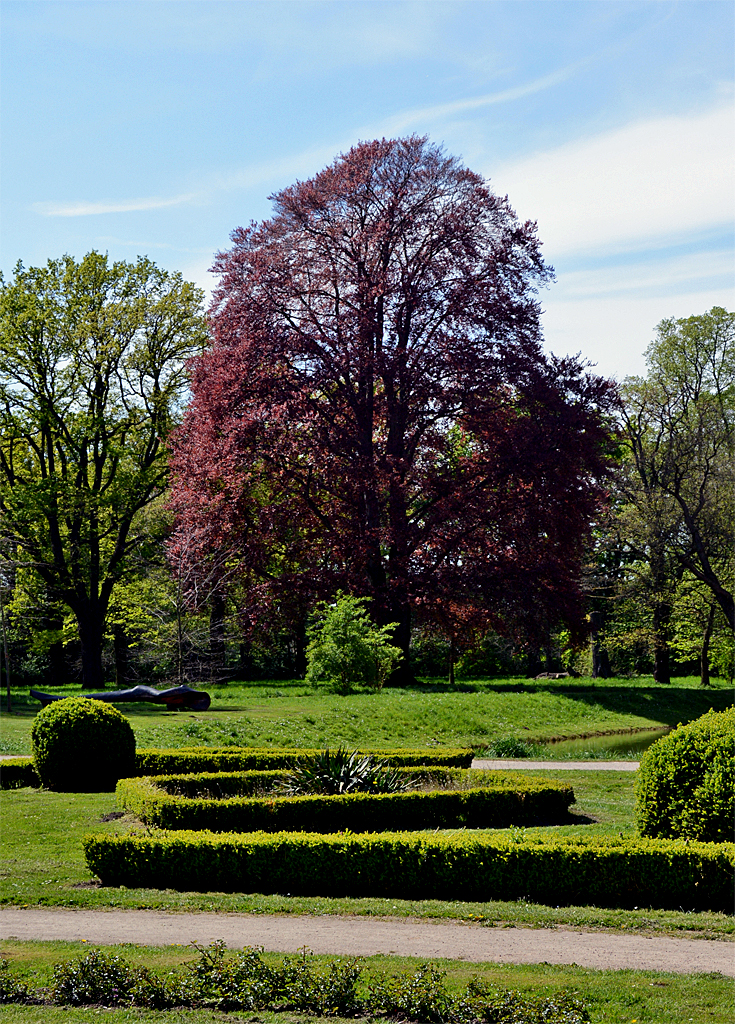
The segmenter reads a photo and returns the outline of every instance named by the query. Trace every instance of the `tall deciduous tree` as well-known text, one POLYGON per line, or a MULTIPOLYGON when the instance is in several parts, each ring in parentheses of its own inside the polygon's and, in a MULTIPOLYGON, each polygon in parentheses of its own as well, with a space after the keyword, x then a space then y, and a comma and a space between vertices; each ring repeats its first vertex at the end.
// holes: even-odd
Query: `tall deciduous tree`
POLYGON ((106 614, 114 584, 125 577, 128 555, 137 542, 135 515, 162 492, 168 476, 165 443, 186 385, 185 361, 202 347, 205 339, 201 290, 140 257, 136 263, 108 263, 107 257, 92 251, 79 263, 69 256, 48 262, 47 267, 26 269, 20 263, 11 282, 0 281, 0 522, 4 537, 46 585, 50 599, 65 603, 76 616, 81 644, 84 687, 96 689, 103 685, 101 655, 106 614))
POLYGON ((269 594, 327 596, 341 587, 369 596, 377 623, 397 622, 395 641, 407 654, 413 611, 443 619, 452 605, 474 609, 488 620, 537 632, 561 618, 579 618, 578 570, 582 544, 597 505, 607 436, 602 412, 611 397, 611 385, 586 373, 576 360, 547 358, 541 350, 537 288, 550 280, 532 222, 519 223, 507 200, 493 195, 484 180, 419 137, 360 144, 310 180, 277 193, 273 219, 233 232, 233 248, 215 261, 221 278, 210 315, 214 343, 193 369, 193 401, 174 446, 175 499, 180 535, 211 549, 233 544, 262 601, 269 594))
POLYGON ((735 606, 733 597, 735 529, 735 314, 716 306, 707 313, 683 319, 663 320, 647 353, 648 377, 626 380, 623 413, 624 437, 634 469, 629 488, 631 502, 638 504, 641 521, 648 524, 650 541, 647 547, 651 565, 673 555, 681 573, 686 570, 710 590, 733 630, 735 626, 735 606))

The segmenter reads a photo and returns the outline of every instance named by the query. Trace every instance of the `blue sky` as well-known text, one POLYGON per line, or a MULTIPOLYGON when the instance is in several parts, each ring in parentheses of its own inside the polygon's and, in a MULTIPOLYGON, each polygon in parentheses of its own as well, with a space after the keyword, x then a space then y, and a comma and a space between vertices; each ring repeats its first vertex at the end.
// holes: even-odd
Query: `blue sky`
POLYGON ((79 258, 94 247, 119 260, 143 254, 210 289, 209 265, 236 226, 269 216, 271 192, 313 174, 360 139, 415 133, 430 135, 509 198, 521 217, 537 220, 546 258, 556 268, 557 282, 542 293, 546 343, 554 352, 580 352, 608 376, 643 372, 643 352, 661 318, 702 312, 715 304, 735 309, 733 39, 735 7, 729 0, 607 2, 540 0, 279 2, 116 0, 4 0, 2 7, 2 172, 0 265, 7 278, 18 259, 35 266, 66 251, 79 258))

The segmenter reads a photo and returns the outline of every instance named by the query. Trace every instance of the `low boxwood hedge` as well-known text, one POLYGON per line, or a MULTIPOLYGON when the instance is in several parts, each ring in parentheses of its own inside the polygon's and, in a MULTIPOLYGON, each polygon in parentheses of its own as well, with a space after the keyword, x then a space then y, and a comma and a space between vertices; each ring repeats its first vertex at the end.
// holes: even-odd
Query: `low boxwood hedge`
POLYGON ((11 789, 29 787, 40 787, 41 782, 31 757, 17 757, 0 761, 0 789, 11 789))
MULTIPOLYGON (((135 777, 212 772, 279 771, 319 751, 309 748, 278 749, 240 748, 199 748, 141 749, 136 752, 135 777)), ((416 766, 470 768, 473 757, 472 749, 444 748, 435 750, 420 750, 402 749, 360 752, 371 754, 390 765, 398 767, 416 766)), ((31 757, 19 757, 0 762, 0 789, 17 788, 24 786, 39 786, 40 782, 31 757)))
POLYGON ((463 832, 449 836, 427 833, 353 834, 278 833, 224 834, 188 831, 91 835, 82 841, 88 867, 106 885, 205 892, 288 893, 294 895, 336 897, 382 897, 477 901, 527 899, 554 905, 593 905, 603 907, 641 907, 731 911, 735 844, 706 844, 676 840, 628 839, 603 836, 523 838, 463 832))
MULTIPOLYGON (((211 798, 218 799, 234 796, 272 796, 285 795, 268 791, 276 789, 288 773, 283 770, 258 770, 254 771, 179 774, 155 777, 155 786, 172 795, 190 798, 211 798)), ((395 768, 398 776, 408 783, 436 789, 445 788, 474 788, 481 783, 490 783, 497 786, 505 780, 513 789, 530 777, 516 772, 504 773, 495 771, 452 768, 415 766, 395 768)), ((533 776, 534 784, 545 781, 533 776)))
MULTIPOLYGON (((137 754, 137 774, 141 776, 233 771, 276 770, 286 768, 301 760, 319 753, 318 749, 304 748, 279 749, 226 747, 222 748, 201 748, 195 748, 139 750, 137 754)), ((411 749, 359 750, 360 754, 370 754, 393 767, 424 766, 441 766, 461 768, 470 768, 473 757, 472 749, 447 748, 432 750, 411 749)))
MULTIPOLYGON (((132 779, 121 780, 117 788, 119 806, 135 814, 147 824, 167 829, 205 829, 216 832, 285 831, 335 832, 342 830, 362 832, 436 828, 482 828, 539 823, 550 824, 564 820, 569 806, 575 800, 572 788, 560 782, 518 774, 455 770, 457 775, 466 775, 469 788, 380 794, 352 793, 343 795, 186 797, 176 793, 177 787, 194 788, 237 785, 237 777, 209 775, 132 779)), ((272 773, 254 773, 250 785, 273 778, 272 773)))

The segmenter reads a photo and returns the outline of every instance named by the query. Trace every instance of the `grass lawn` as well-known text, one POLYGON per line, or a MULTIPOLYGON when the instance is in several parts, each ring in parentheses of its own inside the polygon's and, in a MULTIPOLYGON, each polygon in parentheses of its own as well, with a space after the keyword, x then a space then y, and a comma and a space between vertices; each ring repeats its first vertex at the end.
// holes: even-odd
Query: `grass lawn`
MULTIPOLYGON (((424 685, 342 697, 311 689, 299 680, 201 687, 213 694, 209 712, 165 712, 161 707, 136 704, 120 705, 135 729, 138 747, 225 746, 296 746, 405 747, 470 746, 479 752, 498 738, 515 737, 533 741, 677 724, 695 719, 712 707, 721 710, 732 703, 732 690, 722 680, 715 680, 711 689, 702 689, 697 678, 676 679, 674 686, 655 686, 650 676, 636 679, 539 681, 520 679, 462 681, 450 689, 444 682, 429 680, 424 685)), ((12 714, 0 710, 0 753, 30 754, 30 724, 40 705, 24 692, 14 691, 12 714)), ((80 690, 69 687, 53 692, 76 695, 80 690)))
MULTIPOLYGON (((492 925, 515 924, 544 927, 556 924, 660 934, 724 938, 735 936, 735 919, 725 914, 651 910, 612 910, 589 907, 550 907, 522 901, 477 903, 383 899, 332 899, 250 894, 180 893, 175 891, 96 887, 82 857, 81 837, 90 830, 122 831, 138 825, 131 817, 102 823, 101 819, 115 808, 115 794, 62 794, 24 788, 0 793, 3 827, 0 866, 0 903, 95 908, 144 908, 177 911, 412 916, 473 920, 492 925)), ((570 772, 547 770, 540 774, 572 782, 578 802, 572 810, 591 824, 561 826, 561 830, 632 831, 635 774, 630 772, 570 772)))
MULTIPOLYGON (((433 961, 446 973, 449 990, 463 986, 474 976, 499 989, 516 989, 527 995, 550 996, 569 989, 587 1004, 593 1024, 705 1024, 732 1024, 732 981, 714 974, 684 975, 638 971, 595 971, 574 966, 471 964, 462 961, 433 961)), ((212 1024, 216 1021, 285 1024, 290 1021, 316 1019, 289 1014, 235 1012, 227 1015, 210 1011, 158 1011, 55 1007, 3 1006, 2 1020, 6 1024, 88 1024, 99 1017, 111 1024, 212 1024)), ((50 981, 52 964, 82 955, 89 947, 81 943, 54 943, 3 941, 1 951, 30 984, 40 987, 50 981)), ((162 972, 194 958, 192 952, 178 947, 153 948, 127 945, 107 948, 128 960, 162 972)), ((377 956, 363 959, 366 971, 413 972, 421 961, 406 958, 377 956)), ((330 957, 314 957, 317 962, 329 963, 330 957)), ((279 960, 277 954, 266 955, 267 960, 279 960)))

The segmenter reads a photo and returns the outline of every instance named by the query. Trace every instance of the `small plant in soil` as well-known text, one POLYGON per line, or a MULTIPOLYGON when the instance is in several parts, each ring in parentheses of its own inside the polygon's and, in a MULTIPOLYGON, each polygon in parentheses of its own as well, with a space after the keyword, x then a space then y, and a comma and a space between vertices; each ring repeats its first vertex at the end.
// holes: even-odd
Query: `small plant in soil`
POLYGON ((282 782, 281 791, 289 795, 316 794, 334 795, 360 792, 365 793, 393 793, 405 791, 412 785, 396 769, 373 757, 340 747, 335 752, 327 748, 292 766, 289 773, 282 782))

